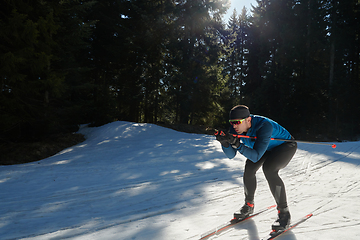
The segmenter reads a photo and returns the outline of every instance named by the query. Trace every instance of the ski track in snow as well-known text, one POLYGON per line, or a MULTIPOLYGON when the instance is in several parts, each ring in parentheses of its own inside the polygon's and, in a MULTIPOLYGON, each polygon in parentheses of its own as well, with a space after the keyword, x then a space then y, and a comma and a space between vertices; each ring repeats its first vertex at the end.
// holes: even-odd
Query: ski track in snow
MULTIPOLYGON (((49 158, 37 162, 12 166, 0 166, 0 238, 5 240, 14 239, 190 239, 199 239, 202 234, 229 220, 233 212, 239 209, 243 203, 242 177, 245 158, 239 154, 232 160, 226 158, 219 144, 213 136, 183 133, 150 124, 140 124, 125 122, 115 122, 96 128, 83 128, 79 131, 87 136, 86 141, 63 151, 49 158)), ((295 220, 310 212, 314 214, 312 218, 277 239, 358 239, 360 235, 360 205, 358 201, 360 194, 359 186, 360 174, 360 142, 337 143, 337 149, 322 145, 298 144, 298 151, 287 167, 280 172, 286 186, 289 205, 293 220, 295 220)), ((259 239, 269 233, 271 224, 276 218, 276 211, 271 210, 209 239, 259 239)), ((257 173, 258 186, 255 198, 255 208, 261 208, 275 204, 261 169, 257 173)))

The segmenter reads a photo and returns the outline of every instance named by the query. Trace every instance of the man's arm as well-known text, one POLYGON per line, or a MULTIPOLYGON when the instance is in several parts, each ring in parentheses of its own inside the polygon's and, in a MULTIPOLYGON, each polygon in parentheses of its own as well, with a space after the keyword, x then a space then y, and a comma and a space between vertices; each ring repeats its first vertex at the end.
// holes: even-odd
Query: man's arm
POLYGON ((256 139, 253 148, 250 148, 246 146, 242 143, 240 145, 237 149, 240 153, 250 160, 255 163, 256 162, 263 156, 266 151, 271 139, 273 128, 272 124, 268 121, 264 121, 262 126, 257 130, 256 135, 256 139))
POLYGON ((231 146, 230 146, 226 148, 223 146, 222 147, 223 151, 228 158, 231 159, 235 157, 236 155, 237 150, 235 149, 231 146))

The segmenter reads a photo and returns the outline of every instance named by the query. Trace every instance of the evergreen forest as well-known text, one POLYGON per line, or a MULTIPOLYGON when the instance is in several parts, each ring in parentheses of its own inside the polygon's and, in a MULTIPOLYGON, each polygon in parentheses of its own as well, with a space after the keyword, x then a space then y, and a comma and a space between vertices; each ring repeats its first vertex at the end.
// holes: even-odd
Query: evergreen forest
POLYGON ((269 117, 288 129, 297 139, 312 140, 354 140, 360 135, 360 0, 257 0, 252 9, 243 8, 233 12, 229 20, 224 21, 223 17, 230 5, 230 0, 31 0, 2 0, 0 4, 0 141, 17 141, 25 139, 35 139, 54 133, 76 131, 79 125, 89 123, 94 127, 118 120, 137 122, 200 125, 212 127, 227 127, 228 111, 235 105, 246 104, 252 113, 269 117))

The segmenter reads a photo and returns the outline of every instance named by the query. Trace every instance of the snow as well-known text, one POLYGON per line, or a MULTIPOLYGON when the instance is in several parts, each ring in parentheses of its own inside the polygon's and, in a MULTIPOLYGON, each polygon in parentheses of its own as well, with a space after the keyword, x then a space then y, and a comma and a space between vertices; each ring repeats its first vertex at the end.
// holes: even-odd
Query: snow
MULTIPOLYGON (((240 208, 243 203, 243 190, 242 177, 245 158, 239 154, 233 160, 227 159, 215 137, 207 135, 183 133, 150 124, 141 124, 119 121, 95 128, 83 128, 79 131, 87 136, 86 141, 40 161, 26 164, 0 167, 0 239, 74 239, 78 240, 99 239, 199 239, 200 235, 229 220, 234 212, 240 208)), ((278 238, 279 240, 310 239, 358 239, 360 235, 360 168, 360 142, 337 143, 337 148, 333 149, 329 146, 299 143, 297 152, 288 166, 280 172, 286 186, 289 205, 293 221, 311 212, 314 216, 291 231, 278 238)), ((269 234, 271 224, 276 218, 276 209, 267 212, 209 239, 258 239, 269 234)), ((260 209, 275 204, 262 173, 260 169, 258 173, 258 186, 255 198, 255 208, 260 209)))

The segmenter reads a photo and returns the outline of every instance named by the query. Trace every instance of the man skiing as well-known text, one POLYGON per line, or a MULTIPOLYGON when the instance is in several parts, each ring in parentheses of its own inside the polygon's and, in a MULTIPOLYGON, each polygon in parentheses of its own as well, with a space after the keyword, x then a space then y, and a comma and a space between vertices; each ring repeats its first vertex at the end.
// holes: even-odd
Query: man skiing
POLYGON ((247 158, 243 177, 245 198, 245 203, 240 212, 234 213, 234 217, 238 219, 243 219, 253 213, 254 207, 254 196, 257 184, 256 179, 256 173, 262 165, 264 174, 269 185, 272 194, 277 204, 278 214, 278 219, 272 224, 272 229, 276 231, 282 230, 289 226, 290 222, 290 213, 288 207, 284 183, 278 174, 279 170, 285 167, 291 160, 297 149, 297 142, 271 141, 271 138, 292 139, 291 135, 287 130, 271 119, 261 116, 251 115, 248 107, 243 105, 239 105, 232 108, 229 115, 230 129, 229 133, 216 134, 216 138, 221 144, 223 150, 227 157, 231 159, 235 157, 236 153, 239 152, 247 158), (235 135, 244 135, 257 138, 242 138, 240 143, 240 139, 235 135))

